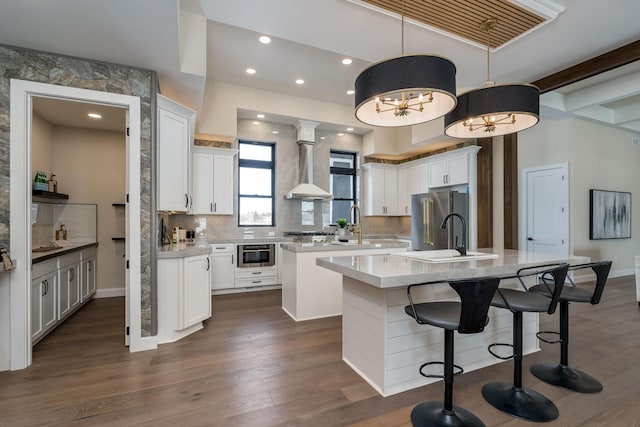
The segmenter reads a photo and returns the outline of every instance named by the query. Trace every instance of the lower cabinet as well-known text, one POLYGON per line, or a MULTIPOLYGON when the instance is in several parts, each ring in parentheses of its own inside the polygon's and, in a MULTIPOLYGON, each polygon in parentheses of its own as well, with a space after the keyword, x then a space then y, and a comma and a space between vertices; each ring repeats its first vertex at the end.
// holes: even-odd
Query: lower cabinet
POLYGON ((174 342, 202 328, 202 321, 211 316, 211 261, 209 253, 181 258, 158 259, 158 343, 174 342))
POLYGON ((89 301, 96 291, 96 272, 97 260, 95 247, 81 249, 54 258, 32 264, 31 299, 31 341, 32 345, 36 343, 85 303, 89 301))
POLYGON ((235 244, 212 244, 211 247, 212 252, 211 255, 211 291, 235 288, 234 287, 235 274, 235 254, 236 248, 235 244))
POLYGON ((271 286, 279 284, 278 281, 278 270, 276 265, 269 267, 238 268, 235 275, 235 288, 246 288, 262 286, 271 286))

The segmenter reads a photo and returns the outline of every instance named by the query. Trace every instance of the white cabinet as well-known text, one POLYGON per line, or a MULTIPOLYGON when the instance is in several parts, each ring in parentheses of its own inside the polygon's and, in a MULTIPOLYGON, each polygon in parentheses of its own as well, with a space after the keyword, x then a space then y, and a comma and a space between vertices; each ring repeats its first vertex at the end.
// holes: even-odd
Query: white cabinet
POLYGON ((211 291, 234 288, 235 272, 235 244, 212 244, 211 247, 212 251, 211 256, 212 263, 211 272, 211 291))
POLYGON ((57 260, 52 260, 47 262, 44 262, 32 271, 34 276, 31 283, 31 343, 34 344, 42 338, 51 329, 57 324, 56 296, 58 287, 58 281, 57 260))
POLYGON ((61 320, 67 316, 80 305, 81 301, 80 282, 81 282, 80 259, 80 252, 75 252, 58 257, 59 261, 58 306, 58 320, 61 320))
POLYGON ((158 259, 158 343, 174 342, 202 328, 202 321, 211 316, 211 276, 210 272, 211 264, 209 254, 203 254, 180 258, 158 259))
POLYGON ((234 204, 233 191, 234 158, 236 150, 201 147, 194 147, 192 163, 192 178, 193 200, 191 212, 195 214, 233 215, 233 208, 234 204))
POLYGON ((179 286, 179 308, 180 312, 179 321, 179 329, 184 329, 195 324, 211 317, 210 271, 211 265, 211 261, 208 254, 184 258, 184 278, 182 282, 179 286))
POLYGON ((410 216, 411 214, 411 196, 419 192, 418 171, 418 166, 410 166, 408 167, 404 167, 398 170, 398 181, 397 185, 398 203, 398 207, 397 211, 399 215, 410 216))
POLYGON ((157 115, 157 172, 158 200, 157 209, 163 211, 189 212, 191 203, 190 182, 190 150, 193 143, 195 130, 195 112, 158 94, 157 99, 158 104, 157 115))
POLYGON ((424 193, 429 191, 429 164, 425 161, 417 166, 417 177, 418 181, 417 186, 417 193, 424 193))
POLYGON ((456 185, 467 183, 469 179, 468 168, 468 154, 466 153, 458 153, 444 156, 436 160, 429 161, 429 184, 431 188, 456 185))
POLYGON ((82 292, 81 296, 82 302, 88 301, 96 292, 96 248, 90 248, 82 251, 81 258, 81 269, 82 273, 81 288, 82 292))
POLYGON ((235 275, 235 288, 247 288, 263 286, 272 286, 278 284, 278 270, 276 265, 268 267, 260 267, 238 268, 235 275))
POLYGON ((364 215, 371 216, 382 216, 397 215, 398 200, 397 193, 398 173, 395 165, 390 165, 373 163, 369 163, 362 166, 364 173, 364 191, 365 195, 364 206, 364 215))

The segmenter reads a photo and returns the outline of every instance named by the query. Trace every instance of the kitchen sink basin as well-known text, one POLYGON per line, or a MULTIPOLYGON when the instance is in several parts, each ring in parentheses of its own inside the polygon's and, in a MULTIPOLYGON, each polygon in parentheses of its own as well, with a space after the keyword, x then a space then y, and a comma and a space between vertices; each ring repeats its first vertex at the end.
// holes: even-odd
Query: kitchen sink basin
POLYGON ((391 255, 404 257, 433 263, 467 261, 471 261, 487 259, 498 258, 498 254, 478 252, 468 251, 466 256, 461 255, 455 250, 434 250, 430 251, 416 251, 397 253, 391 255))

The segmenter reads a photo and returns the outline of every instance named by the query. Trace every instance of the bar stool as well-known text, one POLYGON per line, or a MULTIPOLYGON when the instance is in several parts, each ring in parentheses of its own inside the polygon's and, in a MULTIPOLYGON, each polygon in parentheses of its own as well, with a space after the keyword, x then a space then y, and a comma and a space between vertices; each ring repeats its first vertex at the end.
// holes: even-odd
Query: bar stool
POLYGON ((568 269, 568 264, 556 264, 522 268, 514 275, 502 279, 517 278, 524 290, 499 288, 493 298, 491 305, 496 307, 508 309, 513 313, 513 344, 491 344, 488 349, 491 354, 502 359, 508 359, 513 358, 514 362, 513 384, 502 382, 493 382, 485 384, 482 389, 482 396, 494 407, 515 417, 536 422, 546 422, 554 420, 559 416, 559 412, 555 404, 543 395, 531 389, 522 387, 523 329, 523 312, 554 313, 557 306, 568 269), (555 287, 551 298, 547 298, 539 294, 528 292, 523 277, 546 274, 553 278, 555 287), (499 356, 491 350, 495 345, 504 345, 513 346, 513 355, 508 357, 499 356))
POLYGON ((501 280, 496 277, 479 278, 449 281, 449 285, 456 291, 460 298, 460 302, 454 301, 431 302, 414 304, 410 289, 414 287, 439 283, 443 281, 422 283, 409 286, 407 292, 410 305, 405 307, 405 312, 415 319, 417 323, 432 325, 444 329, 444 362, 427 362, 420 366, 420 375, 431 378, 444 378, 444 402, 424 402, 417 405, 411 412, 411 419, 413 427, 462 426, 482 427, 486 425, 477 417, 469 411, 457 406, 453 406, 453 375, 463 373, 463 369, 453 363, 454 355, 454 330, 463 335, 481 332, 488 322, 488 312, 491 300, 501 280), (444 375, 425 374, 422 369, 433 364, 444 365, 444 375), (454 374, 454 366, 458 371, 454 374))
MULTIPOLYGON (((560 332, 550 331, 542 331, 537 334, 538 338, 545 343, 561 343, 560 364, 548 363, 536 364, 530 367, 531 372, 541 380, 552 385, 583 393, 593 393, 600 392, 603 388, 602 384, 595 378, 579 370, 569 367, 568 358, 569 334, 569 306, 570 302, 598 304, 600 300, 612 265, 612 261, 604 261, 571 266, 568 271, 574 271, 586 269, 592 269, 596 279, 593 291, 577 287, 572 279, 568 276, 568 283, 564 287, 560 296, 560 326, 560 332), (554 341, 548 340, 540 336, 547 334, 559 334, 559 339, 554 341)), ((548 282, 548 277, 542 276, 542 284, 530 287, 529 291, 549 297, 553 294, 553 289, 548 282)))

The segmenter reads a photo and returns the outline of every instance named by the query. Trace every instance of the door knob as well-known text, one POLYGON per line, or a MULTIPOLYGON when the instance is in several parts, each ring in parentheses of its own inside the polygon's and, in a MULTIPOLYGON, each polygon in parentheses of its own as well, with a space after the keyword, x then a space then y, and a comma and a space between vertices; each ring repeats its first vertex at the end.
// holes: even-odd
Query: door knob
POLYGON ((529 236, 527 240, 529 241, 533 241, 534 239, 530 237, 529 236))

